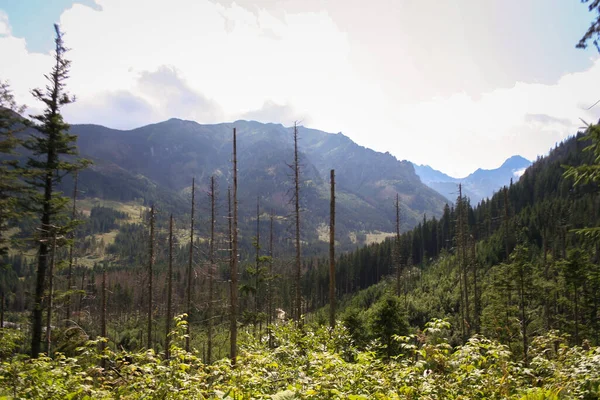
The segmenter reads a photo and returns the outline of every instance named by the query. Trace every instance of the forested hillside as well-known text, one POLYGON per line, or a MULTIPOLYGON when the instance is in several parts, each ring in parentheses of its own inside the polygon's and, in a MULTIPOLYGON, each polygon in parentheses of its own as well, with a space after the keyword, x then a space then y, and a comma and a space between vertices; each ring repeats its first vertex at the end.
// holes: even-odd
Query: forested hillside
MULTIPOLYGON (((0 80, 0 398, 65 399, 423 399, 600 399, 600 124, 589 124, 532 164, 518 179, 475 204, 461 183, 451 204, 421 182, 411 163, 358 145, 342 133, 332 134, 303 127, 245 121, 208 125, 177 119, 123 131, 95 125, 68 125, 62 110, 76 99, 67 90, 71 68, 62 30, 55 24, 55 45, 45 87, 31 90, 42 111, 26 118, 8 83, 0 80)), ((600 35, 600 16, 583 40, 600 35)), ((505 165, 510 171, 522 161, 512 159, 505 165)), ((592 2, 589 9, 600 11, 599 0, 592 2)), ((486 179, 480 169, 472 179, 486 179)))
MULTIPOLYGON (((224 208, 224 195, 233 182, 229 165, 231 157, 231 131, 235 127, 238 133, 240 176, 240 211, 242 231, 249 228, 258 197, 262 209, 279 217, 287 217, 291 212, 289 191, 292 186, 290 164, 293 158, 292 128, 287 128, 279 124, 265 124, 249 121, 204 126, 191 121, 173 119, 129 131, 120 131, 92 125, 75 125, 71 129, 78 137, 78 146, 81 154, 95 161, 89 172, 82 172, 80 183, 84 196, 121 201, 141 200, 146 206, 153 202, 180 215, 187 211, 180 206, 182 198, 188 199, 193 177, 200 192, 206 192, 210 177, 214 175, 221 195, 220 208, 224 208)), ((299 145, 302 174, 302 207, 305 212, 302 235, 308 241, 317 241, 321 230, 328 217, 327 181, 330 168, 338 171, 338 238, 345 243, 357 243, 356 236, 363 237, 366 233, 393 232, 393 213, 392 200, 396 193, 401 193, 404 218, 402 224, 403 229, 414 227, 423 213, 438 216, 445 202, 444 198, 420 182, 409 162, 397 160, 389 154, 382 154, 358 145, 341 133, 335 134, 299 127, 299 145)))
MULTIPOLYGON (((336 272, 337 291, 349 298, 355 291, 368 288, 369 293, 358 297, 371 299, 362 302, 350 301, 347 311, 354 321, 387 290, 396 293, 402 300, 400 304, 411 326, 422 326, 433 318, 448 318, 452 323, 455 343, 459 343, 474 334, 481 334, 504 343, 527 360, 527 346, 536 336, 556 330, 569 334, 572 344, 590 343, 597 346, 600 339, 599 309, 600 301, 600 251, 594 236, 580 229, 600 225, 600 201, 596 182, 574 185, 574 179, 565 177, 566 166, 579 166, 596 162, 593 151, 582 151, 592 143, 579 135, 561 143, 547 156, 539 159, 525 172, 520 181, 500 190, 490 199, 473 206, 464 199, 457 198, 455 207, 446 207, 441 218, 426 219, 411 231, 401 235, 398 241, 389 239, 384 243, 371 245, 340 257, 336 272), (368 287, 378 282, 384 286, 376 291, 368 287)), ((306 275, 305 287, 314 295, 315 309, 328 303, 323 295, 327 286, 327 272, 324 266, 306 275)), ((365 328, 359 325, 356 332, 364 332, 365 328)))

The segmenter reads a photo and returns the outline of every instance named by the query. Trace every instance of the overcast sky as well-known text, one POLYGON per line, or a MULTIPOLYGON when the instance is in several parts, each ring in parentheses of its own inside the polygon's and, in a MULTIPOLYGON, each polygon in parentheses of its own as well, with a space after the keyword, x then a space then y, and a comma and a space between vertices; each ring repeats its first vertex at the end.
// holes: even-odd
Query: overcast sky
POLYGON ((54 21, 60 23, 73 65, 67 89, 77 96, 77 102, 63 109, 69 123, 96 123, 115 128, 128 129, 174 117, 209 123, 249 119, 290 125, 295 119, 310 127, 331 132, 342 132, 360 144, 420 164, 426 164, 459 178, 478 168, 495 168, 511 155, 519 154, 531 160, 546 153, 557 142, 575 133, 583 120, 598 121, 600 108, 586 109, 600 98, 600 60, 593 46, 584 51, 574 47, 594 16, 577 0, 369 0, 78 0, 0 0, 0 79, 9 80, 18 100, 34 112, 42 107, 31 98, 30 89, 45 84, 43 75, 50 71, 54 21))

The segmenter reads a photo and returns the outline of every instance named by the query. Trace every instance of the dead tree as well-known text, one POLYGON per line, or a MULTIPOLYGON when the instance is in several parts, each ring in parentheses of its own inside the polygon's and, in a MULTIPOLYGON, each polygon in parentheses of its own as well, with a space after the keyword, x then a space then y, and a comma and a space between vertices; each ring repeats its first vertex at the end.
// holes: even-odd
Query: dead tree
MULTIPOLYGON (((101 338, 107 338, 107 320, 106 316, 107 312, 107 298, 106 277, 107 279, 106 263, 104 263, 102 275, 102 285, 101 294, 102 298, 101 311, 101 338)), ((106 346, 104 339, 100 344, 100 349, 103 354, 106 346)), ((106 367, 106 359, 102 357, 101 366, 104 370, 106 367)))
MULTIPOLYGON (((70 292, 72 288, 72 274, 74 257, 75 237, 75 229, 72 230, 71 237, 71 241, 69 249, 69 263, 67 277, 67 285, 66 312, 65 324, 69 323, 71 316, 71 294, 70 292)), ((72 220, 75 220, 76 216, 77 187, 78 183, 78 173, 74 171, 74 186, 72 198, 73 203, 72 212, 72 220)))
POLYGON ((273 226, 274 216, 271 211, 270 218, 269 250, 268 280, 267 291, 267 317, 268 335, 269 345, 271 348, 273 344, 272 335, 272 328, 271 328, 273 312, 273 282, 274 278, 273 271, 273 259, 274 255, 273 248, 273 226))
POLYGON ((297 323, 300 323, 302 314, 301 293, 301 258, 300 235, 300 206, 299 201, 300 181, 298 150, 298 129, 297 124, 295 121, 293 134, 294 146, 294 162, 292 167, 294 172, 294 206, 295 228, 295 307, 294 318, 297 323))
POLYGON ((238 211, 237 188, 237 148, 236 129, 233 127, 233 220, 232 234, 231 271, 231 287, 230 291, 231 301, 230 326, 230 357, 233 365, 235 365, 237 356, 237 318, 238 296, 238 211))
POLYGON ((169 223, 169 257, 168 264, 167 287, 167 302, 166 319, 165 342, 165 358, 168 359, 170 358, 170 334, 172 314, 172 285, 173 263, 173 216, 171 213, 169 223))
POLYGON ((51 333, 52 329, 51 322, 53 303, 53 281, 55 264, 56 248, 56 242, 57 238, 56 227, 53 227, 52 247, 50 264, 48 272, 48 296, 46 330, 46 351, 48 356, 50 356, 51 350, 51 333))
MULTIPOLYGON (((256 214, 256 231, 255 254, 255 289, 254 293, 255 307, 254 314, 255 312, 255 320, 254 318, 255 327, 254 328, 256 332, 256 323, 259 318, 259 314, 262 309, 260 301, 260 291, 259 291, 261 276, 261 270, 260 263, 261 265, 260 252, 260 201, 257 195, 256 214)), ((262 320, 259 320, 259 335, 262 330, 262 320)))
POLYGON ((330 325, 331 329, 335 329, 335 314, 336 310, 335 297, 335 173, 334 169, 331 169, 330 174, 331 191, 330 198, 330 227, 329 250, 329 292, 330 314, 330 325))
POLYGON ((215 271, 215 250, 214 246, 215 234, 215 213, 216 209, 215 205, 216 201, 216 193, 215 180, 214 176, 211 176, 210 185, 211 215, 210 241, 209 246, 208 282, 208 297, 207 320, 207 363, 211 363, 212 358, 213 314, 213 293, 214 291, 213 286, 215 271))
POLYGON ((191 213, 190 226, 189 260, 188 261, 187 276, 186 299, 186 310, 187 316, 186 335, 185 344, 187 353, 190 351, 190 340, 191 332, 190 326, 192 302, 192 270, 193 266, 194 244, 194 216, 195 206, 194 202, 195 198, 195 178, 193 178, 192 183, 191 213))
POLYGON ((400 210, 399 195, 397 192, 396 196, 395 207, 395 213, 396 225, 395 223, 396 232, 393 251, 392 252, 393 256, 393 260, 396 265, 396 292, 397 296, 401 296, 401 276, 402 272, 401 257, 401 250, 400 246, 401 242, 400 229, 400 210))
POLYGON ((156 206, 152 205, 150 213, 150 227, 149 250, 149 258, 147 271, 148 287, 148 315, 147 338, 147 347, 148 349, 152 348, 152 335, 153 313, 153 270, 155 258, 154 250, 155 222, 155 207, 156 206))

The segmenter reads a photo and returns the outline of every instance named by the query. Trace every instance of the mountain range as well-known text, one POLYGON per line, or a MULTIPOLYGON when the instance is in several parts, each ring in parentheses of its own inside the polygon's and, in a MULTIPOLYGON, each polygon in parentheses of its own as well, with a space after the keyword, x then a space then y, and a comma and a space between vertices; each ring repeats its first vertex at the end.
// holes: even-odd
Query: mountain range
POLYGON ((450 176, 427 165, 421 165, 413 164, 416 173, 420 178, 423 183, 440 193, 447 199, 453 203, 458 196, 458 183, 462 184, 463 194, 470 198, 471 203, 475 205, 485 198, 491 197, 494 192, 505 185, 507 185, 513 180, 518 180, 526 168, 530 166, 532 162, 520 156, 516 155, 509 158, 498 168, 488 170, 480 168, 464 178, 455 178, 450 176))
MULTIPOLYGON (((157 201, 163 209, 184 213, 189 209, 189 195, 192 178, 196 179, 198 191, 207 192, 210 176, 216 176, 222 210, 226 207, 227 186, 231 185, 232 133, 234 126, 237 131, 241 229, 250 229, 255 218, 257 199, 264 213, 273 213, 281 220, 291 214, 292 174, 289 165, 293 159, 293 128, 275 124, 246 121, 208 125, 177 119, 125 131, 94 125, 71 125, 71 133, 78 135, 78 147, 81 154, 95 163, 80 175, 79 187, 85 196, 122 201, 138 200, 147 205, 157 201)), ((393 232, 395 224, 394 200, 398 192, 401 204, 401 226, 403 231, 416 225, 426 213, 430 217, 440 215, 447 200, 437 192, 422 183, 410 162, 398 160, 389 153, 382 153, 360 146, 341 133, 333 134, 300 126, 298 131, 301 172, 301 198, 303 234, 308 241, 316 240, 327 226, 329 219, 329 177, 331 168, 336 172, 336 230, 341 241, 362 242, 356 238, 367 234, 393 232)))

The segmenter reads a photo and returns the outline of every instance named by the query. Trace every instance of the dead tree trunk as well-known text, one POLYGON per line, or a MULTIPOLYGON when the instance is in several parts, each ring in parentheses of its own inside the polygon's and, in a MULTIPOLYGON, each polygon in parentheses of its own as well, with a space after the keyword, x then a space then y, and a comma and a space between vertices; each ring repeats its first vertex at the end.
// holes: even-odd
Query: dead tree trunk
POLYGON ((212 346, 213 324, 213 283, 215 272, 215 251, 214 247, 215 233, 215 209, 216 195, 215 180, 214 176, 211 176, 210 187, 211 213, 211 224, 210 233, 209 254, 208 277, 208 297, 207 320, 207 358, 206 356, 207 363, 211 363, 212 359, 212 346))
POLYGON ((192 273, 194 249, 194 216, 195 206, 194 202, 195 198, 195 178, 193 178, 192 185, 191 213, 190 228, 189 258, 187 271, 186 304, 187 321, 186 330, 186 337, 185 341, 186 351, 190 352, 190 342, 191 330, 190 325, 191 317, 192 299, 191 301, 192 293, 191 289, 192 285, 192 273))
POLYGON ((396 234, 395 239, 394 246, 392 250, 393 261, 396 266, 396 292, 397 296, 401 296, 401 274, 402 272, 400 243, 401 239, 400 234, 400 212, 399 195, 397 192, 396 197, 395 205, 396 221, 396 234))
POLYGON ((268 335, 269 345, 271 348, 273 344, 272 335, 272 330, 271 326, 273 321, 273 282, 274 278, 273 271, 273 259, 274 255, 273 248, 273 224, 274 216, 271 211, 270 220, 269 250, 269 265, 267 293, 267 303, 268 301, 267 310, 267 317, 268 335))
POLYGON ((301 259, 300 236, 300 206, 299 201, 300 183, 298 151, 298 134, 297 123, 294 123, 294 131, 293 135, 294 145, 294 162, 293 166, 294 174, 294 192, 295 228, 295 248, 296 252, 295 259, 295 309, 294 318, 298 324, 300 323, 302 314, 301 293, 301 259))
MULTIPOLYGON (((107 320, 106 316, 107 310, 107 300, 106 279, 107 275, 106 268, 106 264, 104 264, 102 276, 102 285, 101 294, 102 298, 101 313, 101 338, 107 338, 107 320)), ((103 340, 100 344, 101 353, 104 353, 105 348, 106 344, 103 340)), ((101 367, 106 370, 106 359, 102 356, 101 367)))
POLYGON ((467 203, 462 196, 462 185, 459 183, 459 237, 460 243, 459 247, 460 255, 464 294, 465 319, 466 335, 470 336, 470 315, 469 298, 468 275, 468 266, 466 254, 467 238, 467 218, 466 214, 467 208, 467 203))
MULTIPOLYGON (((72 274, 74 257, 75 237, 75 228, 71 234, 71 243, 69 249, 69 263, 67 277, 67 289, 68 293, 66 298, 65 325, 69 323, 71 316, 71 299, 72 297, 70 293, 72 289, 72 274)), ((78 186, 78 174, 76 171, 74 174, 74 186, 72 200, 73 200, 72 215, 72 220, 75 220, 76 216, 77 184, 78 186)))
POLYGON ((330 227, 329 250, 329 285, 330 321, 329 320, 331 329, 335 328, 336 301, 335 296, 335 243, 335 172, 332 168, 330 172, 331 191, 330 198, 330 227))
POLYGON ((149 250, 149 257, 147 273, 148 285, 148 313, 147 336, 147 347, 148 349, 152 348, 152 336, 153 314, 153 269, 155 258, 154 252, 155 218, 155 208, 153 204, 150 213, 150 227, 149 250))
POLYGON ((51 322, 53 303, 53 282, 55 262, 56 244, 56 228, 52 228, 54 229, 52 241, 52 247, 50 265, 48 272, 48 301, 47 308, 46 341, 46 351, 48 356, 50 356, 51 350, 51 330, 52 332, 51 322))
POLYGON ((477 259, 475 242, 475 238, 472 238, 471 243, 471 257, 472 261, 473 283, 474 309, 473 323, 476 333, 479 334, 480 332, 481 300, 478 285, 478 278, 477 274, 478 264, 477 259))
POLYGON ((173 216, 171 213, 169 224, 169 257, 168 264, 167 287, 167 303, 166 318, 165 341, 165 358, 168 359, 170 358, 170 334, 172 314, 172 285, 173 263, 173 216))
POLYGON ((231 288, 230 292, 231 300, 230 331, 230 357, 233 365, 235 365, 237 356, 237 318, 238 296, 238 214, 237 187, 237 147, 236 130, 234 127, 233 132, 233 214, 232 241, 231 266, 231 288))
MULTIPOLYGON (((255 292, 254 296, 255 304, 255 331, 256 329, 256 321, 259 317, 259 313, 261 309, 260 304, 259 290, 260 280, 260 208, 259 197, 257 196, 256 212, 257 220, 256 230, 255 257, 255 292)), ((259 321, 259 336, 262 329, 262 323, 263 322, 259 321)))

